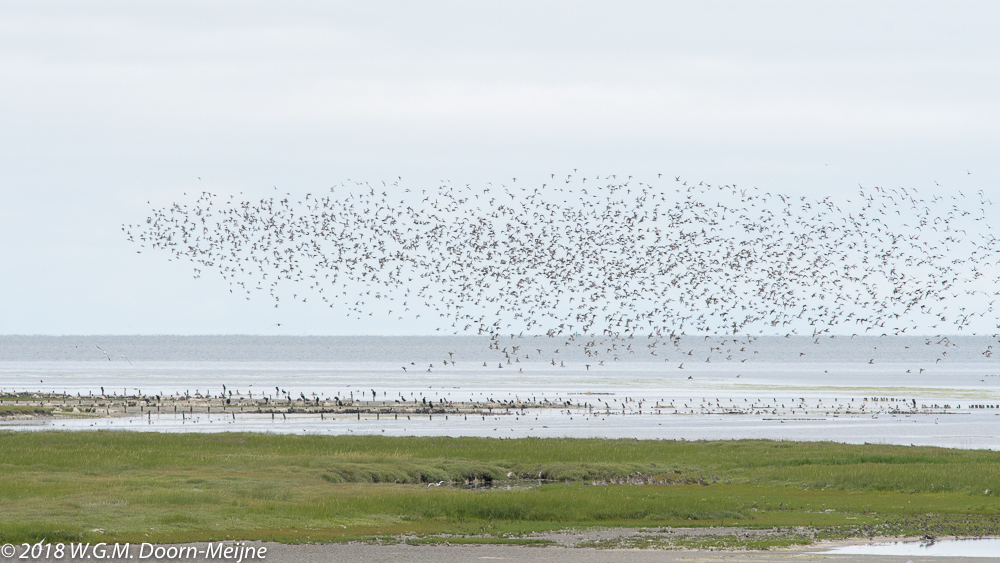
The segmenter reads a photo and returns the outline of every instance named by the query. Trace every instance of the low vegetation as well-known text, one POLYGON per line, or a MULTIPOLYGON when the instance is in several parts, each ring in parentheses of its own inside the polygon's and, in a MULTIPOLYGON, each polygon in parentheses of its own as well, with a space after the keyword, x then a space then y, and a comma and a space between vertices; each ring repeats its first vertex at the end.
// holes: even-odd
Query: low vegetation
POLYGON ((526 537, 533 532, 590 527, 739 527, 757 529, 808 527, 812 532, 753 538, 720 535, 710 539, 633 541, 636 547, 732 546, 751 549, 800 544, 815 538, 892 535, 974 536, 1000 533, 1000 452, 919 447, 761 441, 700 442, 566 439, 413 438, 244 434, 169 434, 126 432, 45 432, 0 432, 0 542, 67 541, 138 541, 165 542, 250 539, 285 541, 387 541, 467 543, 485 541, 533 544, 545 541, 526 537), (466 481, 491 484, 491 488, 466 489, 466 481))
POLYGON ((51 415, 54 409, 52 408, 33 405, 29 404, 30 405, 0 405, 0 418, 25 416, 51 415))

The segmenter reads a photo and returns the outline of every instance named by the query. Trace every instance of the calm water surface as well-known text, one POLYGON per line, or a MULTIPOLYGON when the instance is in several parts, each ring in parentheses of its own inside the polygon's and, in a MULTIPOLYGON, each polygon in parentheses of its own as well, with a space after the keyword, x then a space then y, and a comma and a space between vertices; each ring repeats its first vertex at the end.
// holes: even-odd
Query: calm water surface
POLYGON ((932 543, 920 542, 891 542, 838 547, 827 551, 818 553, 832 555, 867 555, 900 556, 1000 558, 1000 538, 984 538, 980 539, 956 540, 940 540, 932 543))
POLYGON ((502 337, 494 350, 486 337, 68 336, 64 337, 0 336, 0 391, 96 394, 160 395, 233 392, 245 396, 275 395, 370 398, 373 389, 378 401, 421 400, 477 401, 531 399, 570 404, 566 408, 504 413, 486 417, 424 416, 407 419, 289 416, 272 421, 270 415, 176 417, 165 414, 139 419, 5 421, 7 429, 65 428, 70 429, 119 428, 153 431, 249 431, 338 434, 627 437, 677 439, 761 438, 911 444, 1000 449, 1000 377, 1000 358, 991 353, 1000 343, 989 337, 845 337, 812 339, 804 337, 721 340, 687 337, 676 345, 658 338, 596 343, 587 354, 577 341, 567 345, 565 339, 502 337))

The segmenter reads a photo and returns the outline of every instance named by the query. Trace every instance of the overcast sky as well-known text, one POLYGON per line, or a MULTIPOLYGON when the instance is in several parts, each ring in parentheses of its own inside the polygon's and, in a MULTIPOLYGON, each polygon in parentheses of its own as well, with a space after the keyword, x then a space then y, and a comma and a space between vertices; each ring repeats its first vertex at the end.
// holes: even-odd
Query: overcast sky
POLYGON ((3 2, 0 8, 0 334, 355 334, 420 332, 421 326, 347 320, 332 309, 301 304, 276 311, 270 301, 232 297, 221 280, 192 278, 190 266, 150 253, 137 254, 119 227, 144 220, 151 208, 171 203, 185 192, 260 193, 273 188, 304 193, 351 179, 377 182, 402 176, 409 185, 541 179, 551 173, 666 175, 816 196, 852 192, 860 185, 916 188, 925 192, 982 189, 1000 202, 1000 33, 1000 4, 993 2, 513 2, 3 2))

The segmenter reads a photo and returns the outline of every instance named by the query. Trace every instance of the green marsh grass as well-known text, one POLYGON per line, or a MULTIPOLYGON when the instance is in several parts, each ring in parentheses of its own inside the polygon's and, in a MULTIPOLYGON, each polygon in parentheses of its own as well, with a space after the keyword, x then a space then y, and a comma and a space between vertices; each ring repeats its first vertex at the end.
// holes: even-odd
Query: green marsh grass
POLYGON ((30 415, 49 415, 53 413, 53 408, 34 405, 0 405, 0 417, 6 417, 30 415))
POLYGON ((7 515, 0 524, 0 542, 19 542, 58 537, 96 541, 182 541, 248 539, 287 541, 338 541, 407 536, 434 538, 443 534, 479 538, 512 539, 531 532, 597 526, 740 526, 758 528, 809 526, 831 536, 855 535, 1000 533, 1000 453, 921 447, 756 441, 679 442, 626 440, 349 437, 242 434, 166 434, 119 432, 0 432, 0 513, 7 515), (426 487, 436 481, 538 479, 550 480, 535 488, 468 490, 458 487, 426 487), (618 485, 588 486, 584 483, 638 474, 706 483, 657 486, 618 485))

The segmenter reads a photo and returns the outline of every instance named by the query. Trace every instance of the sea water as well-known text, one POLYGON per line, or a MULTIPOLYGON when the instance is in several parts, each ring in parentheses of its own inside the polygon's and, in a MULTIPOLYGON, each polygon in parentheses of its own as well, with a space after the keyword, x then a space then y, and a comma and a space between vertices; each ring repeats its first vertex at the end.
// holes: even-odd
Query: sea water
POLYGON ((1000 558, 1000 538, 980 538, 978 539, 964 539, 942 540, 931 542, 908 541, 904 542, 883 542, 837 547, 826 551, 814 553, 826 555, 870 555, 893 556, 944 557, 983 558, 1000 558))
POLYGON ((145 418, 4 420, 3 428, 24 430, 118 428, 153 431, 250 431, 334 434, 623 437, 678 439, 760 438, 930 445, 1000 449, 1000 358, 992 353, 1000 344, 993 337, 760 337, 755 339, 686 337, 677 342, 653 337, 622 339, 505 336, 494 339, 471 336, 433 337, 115 336, 0 336, 0 392, 126 395, 184 395, 234 393, 238 396, 349 398, 393 402, 398 401, 543 401, 566 408, 515 410, 497 409, 490 415, 447 415, 396 417, 289 415, 272 419, 271 415, 149 415, 145 418))

